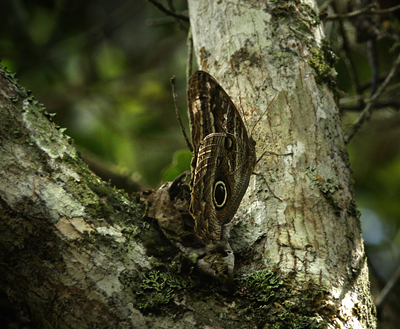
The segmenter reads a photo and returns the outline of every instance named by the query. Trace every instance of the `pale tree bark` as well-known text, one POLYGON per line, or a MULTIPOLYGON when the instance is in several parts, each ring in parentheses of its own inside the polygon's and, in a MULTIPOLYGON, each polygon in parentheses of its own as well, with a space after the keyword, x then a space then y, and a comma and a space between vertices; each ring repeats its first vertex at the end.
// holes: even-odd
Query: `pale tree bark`
POLYGON ((162 234, 154 221, 142 221, 137 200, 113 189, 89 171, 67 138, 45 111, 24 89, 18 86, 10 73, 0 69, 0 266, 1 272, 0 285, 31 320, 46 328, 310 328, 315 327, 372 328, 375 324, 375 314, 369 290, 367 268, 357 211, 354 204, 347 153, 344 146, 339 116, 332 92, 310 66, 326 68, 321 44, 322 30, 316 19, 315 4, 296 1, 266 4, 256 1, 197 1, 188 1, 195 48, 200 67, 215 76, 244 114, 257 145, 257 153, 270 152, 261 159, 256 168, 264 177, 254 175, 236 218, 230 241, 236 257, 234 290, 229 292, 197 274, 195 260, 186 259, 162 234), (273 103, 263 116, 269 103, 275 96, 273 103), (264 179, 268 181, 271 191, 266 187, 264 179))
POLYGON ((331 317, 324 317, 323 311, 315 316, 325 320, 328 326, 347 328, 370 328, 375 326, 375 310, 370 294, 367 263, 361 236, 359 217, 354 201, 348 156, 344 143, 340 119, 333 92, 328 87, 333 85, 329 75, 321 76, 322 65, 329 66, 329 51, 323 50, 324 38, 322 27, 317 21, 317 6, 315 1, 280 1, 267 3, 258 1, 189 1, 189 10, 195 50, 200 68, 213 74, 243 112, 257 145, 257 155, 266 151, 292 155, 280 156, 272 154, 263 157, 254 170, 263 174, 269 183, 270 190, 283 201, 274 198, 260 176, 254 176, 236 217, 240 221, 231 234, 231 244, 235 254, 245 255, 246 261, 236 264, 236 276, 246 276, 261 268, 277 268, 287 276, 290 272, 298 287, 313 282, 324 287, 328 293, 324 302, 333 306, 335 310, 331 317), (262 114, 274 98, 265 115, 262 114))

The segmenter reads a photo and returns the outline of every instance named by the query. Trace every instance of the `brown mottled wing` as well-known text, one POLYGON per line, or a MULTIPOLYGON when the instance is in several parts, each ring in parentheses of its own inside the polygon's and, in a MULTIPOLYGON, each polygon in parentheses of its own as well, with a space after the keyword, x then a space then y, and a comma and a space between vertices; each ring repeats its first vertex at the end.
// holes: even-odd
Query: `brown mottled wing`
POLYGON ((189 80, 188 97, 189 113, 191 124, 191 132, 194 154, 191 165, 192 174, 190 211, 196 223, 195 228, 197 234, 205 243, 216 242, 220 240, 222 225, 229 223, 232 219, 248 186, 249 180, 255 165, 255 143, 248 135, 244 124, 236 108, 229 97, 219 84, 208 73, 201 71, 196 71, 189 80), (217 188, 224 186, 226 199, 222 198, 217 188))

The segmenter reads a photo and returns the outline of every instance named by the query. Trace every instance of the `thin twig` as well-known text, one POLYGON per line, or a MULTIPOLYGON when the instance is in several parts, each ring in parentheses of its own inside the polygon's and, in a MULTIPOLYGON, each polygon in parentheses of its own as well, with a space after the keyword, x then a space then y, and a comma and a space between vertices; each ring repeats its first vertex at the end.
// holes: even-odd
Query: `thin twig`
MULTIPOLYGON (((185 32, 188 32, 188 28, 183 24, 181 20, 175 17, 174 16, 174 21, 175 21, 179 29, 180 29, 185 32)), ((173 4, 173 0, 168 0, 167 3, 168 1, 169 10, 173 12, 176 12, 175 8, 173 4)))
POLYGON ((331 4, 332 0, 326 0, 323 4, 319 6, 319 12, 321 12, 325 10, 326 10, 327 7, 331 4))
POLYGON ((372 9, 369 7, 359 10, 345 14, 336 14, 331 16, 327 16, 324 20, 334 20, 338 19, 351 18, 362 15, 382 15, 391 13, 395 11, 400 10, 400 5, 398 5, 393 7, 385 9, 379 10, 372 9))
POLYGON ((154 0, 147 0, 155 6, 161 11, 170 16, 178 18, 187 22, 189 22, 189 18, 187 16, 177 13, 166 8, 160 3, 158 1, 154 0))
MULTIPOLYGON (((345 57, 345 63, 347 67, 349 72, 350 78, 357 94, 360 95, 361 93, 360 86, 357 73, 355 69, 355 65, 351 55, 349 44, 345 28, 344 27, 342 19, 339 19, 338 22, 339 27, 339 31, 341 35, 343 43, 343 49, 345 57)), ((332 6, 335 11, 337 11, 336 5, 333 1, 332 6)))
POLYGON ((345 144, 349 143, 354 136, 356 132, 360 129, 364 122, 370 118, 373 106, 376 101, 381 95, 386 87, 394 76, 397 70, 400 65, 400 54, 396 60, 391 70, 385 80, 375 94, 371 98, 358 118, 353 124, 351 129, 348 132, 345 137, 345 144))
POLYGON ((180 116, 177 104, 177 96, 175 88, 175 80, 176 80, 175 76, 173 76, 170 81, 172 86, 172 91, 173 95, 174 103, 175 108, 176 116, 180 125, 182 132, 184 136, 185 141, 190 151, 193 152, 193 147, 188 138, 180 116))
MULTIPOLYGON (((390 99, 388 100, 384 100, 375 102, 372 108, 375 110, 385 108, 392 108, 397 111, 399 111, 400 109, 400 100, 394 99, 390 99)), ((353 112, 360 112, 365 108, 359 104, 352 104, 348 105, 344 104, 340 104, 340 111, 353 112)))
POLYGON ((187 44, 188 52, 187 56, 186 73, 186 81, 188 81, 192 74, 192 66, 193 48, 193 41, 192 37, 191 28, 189 28, 189 30, 187 38, 187 44))
POLYGON ((384 287, 379 294, 377 300, 376 298, 375 304, 378 309, 382 306, 382 304, 385 300, 396 284, 400 277, 400 267, 398 267, 398 268, 394 274, 384 287))
MULTIPOLYGON (((373 83, 373 79, 369 80, 371 81, 364 82, 364 83, 360 85, 360 92, 362 93, 368 89, 371 88, 371 87, 373 83)), ((380 76, 378 79, 378 84, 383 82, 386 79, 387 75, 385 76, 380 76)))
POLYGON ((379 77, 378 64, 377 54, 376 45, 376 40, 372 39, 369 39, 367 43, 368 53, 368 57, 369 63, 372 69, 372 78, 371 93, 371 97, 375 94, 376 90, 377 90, 379 77))

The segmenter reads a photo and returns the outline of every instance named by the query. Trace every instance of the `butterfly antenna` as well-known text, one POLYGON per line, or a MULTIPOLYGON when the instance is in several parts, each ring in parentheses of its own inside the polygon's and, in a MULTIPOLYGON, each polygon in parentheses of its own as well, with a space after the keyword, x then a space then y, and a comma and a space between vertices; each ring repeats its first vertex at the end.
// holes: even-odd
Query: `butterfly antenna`
POLYGON ((193 152, 193 147, 188 138, 184 127, 181 119, 177 105, 177 96, 175 88, 175 81, 176 79, 174 75, 170 80, 172 86, 172 90, 174 102, 176 116, 181 128, 181 130, 184 136, 185 141, 190 151, 193 152))
POLYGON ((261 120, 261 119, 265 114, 268 110, 270 106, 273 102, 276 97, 276 94, 268 105, 266 109, 263 113, 258 119, 256 123, 254 125, 251 131, 250 137, 251 136, 253 135, 253 132, 256 126, 261 120))
POLYGON ((241 112, 241 116, 244 123, 246 127, 246 129, 248 129, 248 125, 244 110, 243 111, 242 101, 241 103, 241 98, 239 95, 239 103, 237 107, 238 111, 240 108, 241 112))
POLYGON ((187 44, 188 52, 187 56, 186 73, 186 80, 188 81, 192 74, 192 70, 193 52, 193 40, 192 35, 191 28, 189 25, 189 29, 187 39, 187 44))

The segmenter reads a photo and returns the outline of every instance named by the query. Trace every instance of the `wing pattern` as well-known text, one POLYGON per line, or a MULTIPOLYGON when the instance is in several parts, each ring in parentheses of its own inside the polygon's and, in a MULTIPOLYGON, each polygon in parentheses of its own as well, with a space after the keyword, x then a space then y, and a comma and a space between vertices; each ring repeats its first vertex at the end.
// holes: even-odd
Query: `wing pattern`
POLYGON ((196 71, 189 80, 188 97, 188 104, 191 127, 191 134, 194 151, 191 167, 191 197, 190 212, 195 221, 195 231, 205 244, 220 242, 222 226, 230 222, 237 210, 247 188, 256 162, 255 149, 255 142, 248 135, 245 126, 239 113, 230 98, 214 78, 204 71, 196 71))

